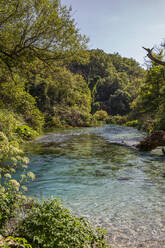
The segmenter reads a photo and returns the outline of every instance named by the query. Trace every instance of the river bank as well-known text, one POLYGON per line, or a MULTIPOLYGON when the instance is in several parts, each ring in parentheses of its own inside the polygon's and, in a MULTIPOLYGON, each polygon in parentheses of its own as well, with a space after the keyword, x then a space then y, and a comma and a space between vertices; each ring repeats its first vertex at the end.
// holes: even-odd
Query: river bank
POLYGON ((165 202, 164 193, 165 184, 164 175, 164 167, 165 161, 159 154, 159 149, 155 152, 140 152, 125 146, 121 146, 113 143, 125 140, 128 142, 137 142, 145 137, 145 133, 132 128, 112 125, 108 125, 103 127, 72 129, 65 129, 55 133, 47 134, 38 138, 37 143, 32 146, 30 150, 31 165, 29 169, 35 173, 36 179, 29 187, 29 195, 47 198, 51 196, 58 197, 62 200, 63 205, 72 210, 73 213, 79 216, 84 216, 94 224, 107 229, 111 247, 129 247, 133 248, 138 247, 159 247, 163 248, 165 245, 164 238, 165 234, 164 221, 165 202))

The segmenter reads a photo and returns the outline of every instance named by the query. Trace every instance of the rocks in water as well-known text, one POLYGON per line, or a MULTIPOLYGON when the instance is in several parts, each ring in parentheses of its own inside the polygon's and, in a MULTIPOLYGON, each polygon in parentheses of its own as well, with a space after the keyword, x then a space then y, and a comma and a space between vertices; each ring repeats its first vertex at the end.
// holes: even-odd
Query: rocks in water
POLYGON ((105 176, 108 175, 104 172, 100 170, 96 170, 95 173, 96 176, 105 176))
POLYGON ((147 136, 144 140, 140 141, 140 143, 136 145, 136 149, 137 148, 142 151, 150 151, 154 149, 159 146, 165 146, 165 131, 161 130, 160 131, 156 131, 147 136))

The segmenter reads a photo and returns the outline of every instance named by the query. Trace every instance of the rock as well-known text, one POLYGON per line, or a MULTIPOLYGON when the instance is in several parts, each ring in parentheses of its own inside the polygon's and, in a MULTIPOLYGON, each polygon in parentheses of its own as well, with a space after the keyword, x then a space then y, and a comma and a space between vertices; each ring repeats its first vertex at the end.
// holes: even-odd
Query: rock
POLYGON ((140 143, 134 146, 137 146, 135 147, 142 151, 150 151, 154 149, 159 146, 165 146, 165 131, 161 130, 160 131, 156 131, 147 136, 144 140, 140 141, 140 143))

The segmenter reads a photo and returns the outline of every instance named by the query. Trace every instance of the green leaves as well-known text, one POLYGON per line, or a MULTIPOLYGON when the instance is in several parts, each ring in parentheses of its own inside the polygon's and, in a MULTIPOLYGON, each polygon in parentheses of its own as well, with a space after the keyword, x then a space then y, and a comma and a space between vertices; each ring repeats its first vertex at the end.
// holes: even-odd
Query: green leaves
POLYGON ((94 113, 98 110, 102 110, 106 111, 109 115, 124 115, 130 113, 130 104, 137 95, 137 90, 142 81, 143 81, 144 71, 138 64, 137 62, 132 59, 123 58, 118 54, 107 54, 101 50, 98 49, 89 51, 89 62, 84 65, 76 62, 72 62, 69 68, 70 68, 72 72, 81 74, 87 82, 89 87, 91 91, 92 99, 92 113, 94 113))
POLYGON ((165 129, 164 123, 165 123, 164 117, 165 97, 164 99, 165 89, 165 70, 164 66, 158 65, 154 62, 153 64, 152 62, 152 67, 148 70, 146 75, 145 82, 143 83, 139 89, 139 94, 136 100, 133 102, 132 106, 135 113, 139 115, 140 123, 141 121, 141 126, 148 131, 151 132, 155 129, 165 129))
POLYGON ((5 1, 1 1, 0 6, 0 60, 3 65, 10 69, 22 67, 22 63, 28 63, 30 57, 32 61, 38 58, 42 63, 51 65, 53 61, 67 61, 76 58, 77 60, 80 50, 86 48, 87 40, 85 36, 81 36, 74 21, 71 17, 71 9, 69 9, 65 6, 61 7, 58 0, 51 1, 49 0, 12 0, 14 1, 7 0, 5 1))
POLYGON ((45 112, 46 120, 46 126, 51 127, 74 126, 89 126, 91 117, 90 113, 91 109, 91 95, 88 86, 84 80, 82 76, 73 74, 65 68, 56 67, 54 73, 47 72, 44 70, 40 71, 40 75, 36 76, 31 85, 29 91, 36 99, 37 105, 42 112, 45 112))
POLYGON ((18 232, 29 240, 31 241, 33 247, 37 248, 38 247, 53 248, 51 247, 64 248, 77 248, 94 247, 103 248, 107 247, 104 240, 104 233, 100 230, 91 227, 85 219, 72 216, 71 212, 63 207, 57 200, 48 200, 41 203, 36 203, 32 209, 28 212, 27 217, 23 221, 20 226, 18 232))
MULTIPOLYGON (((20 115, 19 119, 23 118, 23 120, 19 122, 23 122, 23 121, 33 128, 37 131, 40 132, 42 128, 44 121, 43 115, 41 113, 35 105, 36 103, 35 99, 25 90, 24 80, 23 82, 18 74, 13 75, 15 79, 14 81, 9 78, 7 78, 4 82, 0 84, 0 90, 1 108, 6 108, 10 110, 11 111, 15 112, 20 115)), ((0 113, 1 115, 1 110, 0 113)))
POLYGON ((17 238, 10 236, 8 237, 4 240, 4 248, 8 248, 12 246, 14 246, 16 248, 32 248, 32 246, 28 243, 26 239, 18 237, 17 238))

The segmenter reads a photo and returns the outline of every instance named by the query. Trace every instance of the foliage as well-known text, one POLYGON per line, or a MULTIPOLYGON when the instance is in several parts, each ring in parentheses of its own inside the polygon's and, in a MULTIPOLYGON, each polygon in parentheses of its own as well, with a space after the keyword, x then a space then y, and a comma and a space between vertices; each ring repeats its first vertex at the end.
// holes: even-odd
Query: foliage
POLYGON ((127 115, 130 111, 130 104, 137 95, 137 90, 140 84, 142 83, 144 75, 144 70, 140 67, 138 63, 132 59, 123 58, 118 54, 107 54, 101 50, 97 49, 88 51, 90 56, 88 63, 84 64, 75 61, 70 64, 69 69, 74 73, 78 73, 82 75, 86 81, 91 91, 92 99, 92 114, 99 110, 104 110, 110 115, 127 115))
POLYGON ((15 238, 15 237, 10 236, 5 239, 4 248, 8 248, 12 246, 12 247, 14 246, 16 248, 32 248, 32 246, 28 243, 26 239, 18 237, 15 238))
POLYGON ((126 123, 128 119, 128 118, 127 114, 126 116, 114 115, 116 116, 111 116, 110 121, 111 125, 112 124, 122 125, 126 123))
POLYGON ((38 202, 32 205, 32 208, 25 213, 24 217, 18 214, 20 208, 27 202, 24 193, 27 189, 25 185, 30 178, 34 180, 34 174, 31 172, 26 173, 28 159, 24 157, 22 152, 19 148, 18 143, 13 141, 9 141, 7 137, 2 133, 0 133, 0 141, 1 155, 0 160, 1 164, 0 175, 0 231, 2 234, 7 232, 6 227, 6 223, 10 223, 11 219, 15 220, 15 225, 11 231, 15 236, 16 232, 20 238, 11 237, 9 242, 5 244, 5 247, 9 247, 10 241, 13 240, 16 247, 31 247, 24 238, 31 242, 32 247, 81 247, 106 247, 103 232, 90 227, 87 222, 83 219, 72 216, 70 212, 61 205, 56 200, 48 201, 41 203, 38 202), (17 180, 14 177, 18 164, 23 168, 23 172, 17 180))
POLYGON ((0 109, 0 132, 6 133, 5 134, 9 140, 13 140, 17 138, 16 137, 15 128, 20 125, 23 125, 24 122, 23 121, 19 115, 14 113, 13 112, 6 109, 0 109))
POLYGON ((36 102, 34 98, 25 90, 24 81, 20 79, 20 78, 16 73, 14 76, 14 81, 9 78, 11 77, 6 76, 6 78, 2 77, 4 82, 0 84, 0 100, 1 108, 6 108, 16 113, 21 116, 24 121, 25 122, 36 130, 40 132, 42 128, 44 121, 43 115, 41 113, 36 106, 36 102))
POLYGON ((38 135, 38 133, 30 127, 26 125, 23 119, 23 117, 13 112, 6 109, 0 109, 0 132, 4 132, 8 139, 8 140, 12 141, 15 140, 15 143, 20 143, 26 140, 30 140, 34 138, 38 135))
POLYGON ((18 142, 14 141, 9 141, 5 134, 4 135, 1 131, 0 134, 0 147, 1 151, 0 158, 0 166, 1 164, 0 171, 0 230, 2 231, 5 226, 6 221, 15 216, 15 212, 17 208, 18 208, 20 204, 25 198, 23 191, 24 191, 28 190, 24 184, 28 179, 29 178, 34 178, 33 174, 29 172, 27 174, 26 171, 27 163, 29 162, 28 158, 27 158, 23 156, 23 152, 19 147, 19 146, 18 142), (19 180, 16 180, 13 176, 18 166, 21 166, 23 169, 23 174, 21 175, 19 180))
POLYGON ((40 134, 37 133, 37 132, 30 127, 26 125, 21 125, 23 126, 19 126, 15 127, 15 131, 18 135, 19 134, 20 137, 25 140, 29 140, 33 139, 40 134))
MULTIPOLYGON (((92 117, 89 112, 84 111, 80 109, 76 106, 70 107, 63 105, 56 105, 53 110, 54 111, 54 115, 56 122, 52 123, 53 122, 52 121, 47 123, 50 127, 53 123, 52 128, 54 124, 54 127, 71 127, 69 126, 76 127, 81 127, 90 126, 91 124, 92 117)), ((53 120, 54 122, 54 119, 53 120)))
POLYGON ((5 225, 8 220, 9 222, 11 218, 16 217, 17 213, 17 209, 19 209, 22 203, 25 202, 26 198, 23 192, 27 191, 27 187, 23 185, 23 182, 27 181, 29 177, 34 178, 33 175, 25 174, 25 171, 21 176, 20 180, 13 179, 12 175, 15 170, 15 169, 11 168, 6 174, 5 171, 7 170, 1 169, 1 175, 3 175, 3 179, 0 182, 0 229, 1 233, 5 232, 5 225))
POLYGON ((102 110, 99 110, 98 112, 97 110, 93 116, 93 118, 99 121, 105 121, 109 119, 109 117, 106 111, 102 110))
POLYGON ((39 109, 45 113, 46 125, 50 127, 75 126, 84 126, 89 125, 90 121, 91 99, 91 95, 87 85, 82 76, 73 74, 66 69, 65 68, 61 69, 56 67, 56 69, 54 73, 47 72, 46 74, 40 73, 40 79, 36 78, 36 80, 31 86, 29 90, 30 94, 37 98, 37 105, 39 109))
POLYGON ((133 121, 128 121, 123 125, 127 126, 138 127, 138 120, 131 120, 133 121))
POLYGON ((23 152, 19 147, 19 143, 15 140, 13 140, 9 141, 5 134, 2 132, 0 132, 0 147, 1 151, 0 156, 0 166, 3 167, 1 166, 8 168, 15 166, 19 163, 24 161, 24 158, 22 157, 21 156, 23 152), (14 158, 17 157, 17 159, 14 158), (9 162, 9 166, 8 164, 9 162))
POLYGON ((165 69, 163 66, 154 64, 153 62, 152 67, 148 69, 145 81, 146 82, 140 86, 139 90, 139 94, 132 104, 132 109, 135 117, 135 114, 139 119, 141 124, 141 128, 142 128, 150 132, 151 132, 156 129, 160 129, 165 130, 164 112, 165 100, 164 96, 165 90, 165 69))
POLYGON ((7 110, 22 119, 21 124, 28 126, 27 128, 14 128, 21 137, 33 138, 36 130, 40 134, 44 123, 44 118, 41 112, 44 112, 45 116, 49 116, 48 121, 55 116, 53 112, 54 105, 58 104, 62 98, 62 103, 67 106, 76 106, 84 111, 84 106, 90 105, 90 94, 88 88, 79 76, 73 76, 66 70, 61 67, 74 59, 79 60, 83 63, 88 59, 88 55, 85 51, 88 39, 80 34, 74 19, 71 18, 72 9, 61 5, 58 0, 53 1, 49 0, 24 0, 2 1, 0 3, 0 95, 0 107, 7 110), (87 102, 83 107, 82 101, 87 102), (83 100, 86 96, 86 101, 83 100), (37 97, 36 100, 33 96, 37 97))
POLYGON ((65 6, 63 7, 58 0, 50 1, 52 0, 11 0, 1 0, 0 5, 0 65, 7 67, 10 72, 14 68, 21 70, 26 68, 26 64, 32 63, 37 58, 44 64, 51 65, 53 61, 61 61, 62 63, 71 59, 81 57, 81 50, 86 47, 87 39, 86 37, 81 35, 75 23, 74 19, 71 18, 71 13, 72 9, 65 6))
POLYGON ((41 247, 49 248, 56 247, 67 248, 74 247, 78 248, 82 247, 107 247, 104 241, 104 233, 96 229, 91 228, 87 222, 82 218, 73 217, 69 210, 65 209, 57 200, 48 200, 41 203, 36 203, 33 207, 28 213, 26 218, 22 221, 18 231, 24 237, 29 240, 34 248, 41 247))
POLYGON ((157 111, 155 115, 155 118, 154 129, 159 130, 165 130, 165 113, 164 115, 165 111, 165 102, 161 104, 160 104, 157 109, 157 111))

